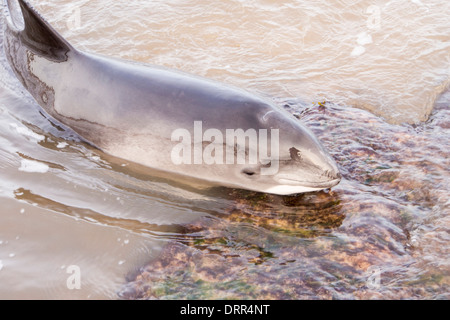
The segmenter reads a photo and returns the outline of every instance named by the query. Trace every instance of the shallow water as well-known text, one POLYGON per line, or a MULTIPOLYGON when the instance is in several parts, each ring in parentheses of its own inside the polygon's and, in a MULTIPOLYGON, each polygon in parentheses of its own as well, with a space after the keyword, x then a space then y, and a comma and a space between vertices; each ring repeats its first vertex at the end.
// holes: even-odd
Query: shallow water
POLYGON ((105 298, 311 298, 449 298, 450 271, 449 238, 449 105, 448 81, 450 76, 448 1, 326 1, 322 3, 289 1, 281 5, 274 1, 223 1, 214 3, 203 1, 60 1, 30 1, 55 27, 77 47, 89 51, 168 66, 240 86, 270 97, 310 127, 335 158, 345 179, 331 191, 292 197, 273 196, 222 188, 204 190, 152 176, 136 166, 108 156, 82 143, 73 132, 47 117, 12 75, 1 55, 0 74, 0 298, 92 299, 105 298), (80 267, 81 289, 69 289, 70 266, 80 267))

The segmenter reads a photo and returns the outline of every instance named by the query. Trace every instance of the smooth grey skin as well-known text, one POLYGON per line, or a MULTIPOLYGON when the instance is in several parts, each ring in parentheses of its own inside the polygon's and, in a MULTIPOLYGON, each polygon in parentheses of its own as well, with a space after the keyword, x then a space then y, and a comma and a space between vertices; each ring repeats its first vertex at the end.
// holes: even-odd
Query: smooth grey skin
MULTIPOLYGON (((314 191, 333 187, 339 183, 341 176, 335 163, 312 133, 290 114, 281 110, 272 103, 246 91, 196 76, 169 69, 82 52, 74 48, 51 27, 26 1, 6 0, 5 15, 6 21, 4 51, 11 66, 18 78, 39 104, 49 115, 71 128, 89 143, 110 155, 168 173, 175 179, 179 177, 199 179, 210 184, 277 194, 290 194, 314 191), (211 128, 224 132, 229 129, 279 130, 279 158, 261 161, 256 164, 176 164, 172 161, 171 152, 180 141, 172 141, 172 134, 176 129, 185 128, 194 136, 193 127, 195 121, 202 121, 204 130, 211 128), (278 169, 276 173, 269 175, 262 174, 262 168, 275 165, 278 169)), ((252 146, 231 144, 227 141, 228 147, 249 152, 252 146)), ((212 141, 202 141, 206 145, 212 141)))

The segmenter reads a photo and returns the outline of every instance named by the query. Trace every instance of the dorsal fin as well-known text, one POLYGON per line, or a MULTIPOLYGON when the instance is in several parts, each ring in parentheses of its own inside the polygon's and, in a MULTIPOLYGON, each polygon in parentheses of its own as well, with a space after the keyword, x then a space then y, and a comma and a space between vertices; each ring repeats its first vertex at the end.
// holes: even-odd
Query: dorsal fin
POLYGON ((20 5, 25 25, 24 30, 21 31, 21 36, 24 42, 31 47, 47 57, 57 59, 57 60, 66 59, 66 53, 69 51, 74 50, 72 46, 52 27, 41 17, 37 11, 28 4, 27 1, 22 0, 18 0, 20 5))

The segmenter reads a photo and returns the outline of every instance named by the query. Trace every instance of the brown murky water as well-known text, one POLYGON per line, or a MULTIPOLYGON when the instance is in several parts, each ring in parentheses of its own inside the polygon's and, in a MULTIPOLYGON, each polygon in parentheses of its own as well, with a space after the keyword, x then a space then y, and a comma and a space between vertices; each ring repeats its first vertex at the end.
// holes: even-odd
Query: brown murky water
POLYGON ((149 298, 271 298, 275 299, 324 298, 450 298, 449 211, 449 102, 448 83, 450 75, 448 1, 326 1, 319 4, 311 1, 219 1, 58 1, 31 1, 50 22, 77 47, 94 52, 168 66, 240 86, 272 98, 310 127, 333 155, 345 178, 331 191, 288 197, 273 196, 222 188, 203 190, 148 175, 129 163, 120 162, 82 143, 72 131, 47 118, 11 74, 2 55, 0 74, 0 298, 86 299, 149 298), (72 267, 79 267, 80 288, 73 288, 72 267))

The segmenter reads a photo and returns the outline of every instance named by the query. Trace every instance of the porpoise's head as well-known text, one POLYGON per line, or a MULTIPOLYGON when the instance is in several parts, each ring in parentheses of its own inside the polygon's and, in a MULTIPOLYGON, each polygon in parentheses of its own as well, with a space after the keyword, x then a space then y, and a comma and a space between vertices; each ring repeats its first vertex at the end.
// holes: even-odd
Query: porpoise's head
MULTIPOLYGON (((222 115, 220 129, 206 128, 203 122, 195 122, 199 126, 193 132, 203 132, 201 143, 197 145, 203 156, 202 165, 197 166, 196 176, 202 176, 225 185, 261 192, 284 195, 316 191, 330 188, 338 184, 341 179, 341 175, 335 162, 311 131, 301 124, 299 120, 268 102, 254 101, 250 103, 245 103, 236 108, 235 116, 228 114, 222 115)), ((199 137, 190 140, 194 146, 192 154, 195 154, 195 140, 199 142, 199 137)), ((184 171, 192 173, 193 168, 186 167, 184 171)))
MULTIPOLYGON (((258 163, 254 166, 248 161, 246 165, 239 166, 238 173, 251 189, 264 192, 283 195, 316 191, 333 187, 341 181, 341 175, 335 162, 311 131, 293 117, 277 110, 271 110, 258 117, 259 128, 263 128, 263 131, 259 130, 258 143, 258 163)), ((248 147, 247 154, 252 151, 252 146, 248 147)))

